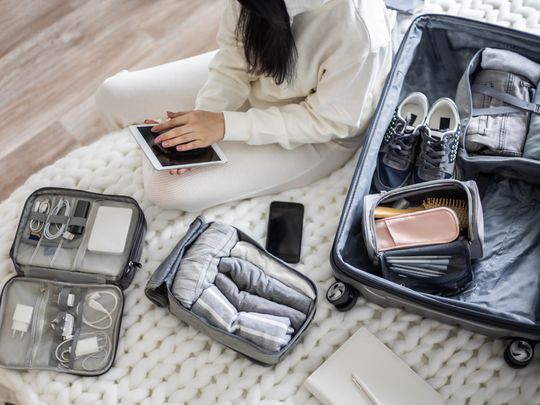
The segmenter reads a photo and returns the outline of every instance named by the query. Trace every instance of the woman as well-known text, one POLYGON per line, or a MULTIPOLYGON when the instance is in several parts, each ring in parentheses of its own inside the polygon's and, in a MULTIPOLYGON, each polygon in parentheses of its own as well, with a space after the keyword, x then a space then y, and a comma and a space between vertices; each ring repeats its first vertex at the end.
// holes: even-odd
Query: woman
POLYGON ((96 94, 97 108, 110 128, 117 128, 167 114, 168 119, 154 128, 156 132, 164 132, 156 139, 162 146, 184 150, 203 147, 218 142, 229 160, 227 164, 170 172, 157 172, 144 158, 143 167, 145 193, 150 200, 161 207, 198 211, 218 204, 303 186, 326 176, 344 164, 359 147, 361 138, 378 101, 391 61, 390 21, 383 0, 227 0, 217 37, 219 51, 131 73, 124 71, 106 80, 96 94))

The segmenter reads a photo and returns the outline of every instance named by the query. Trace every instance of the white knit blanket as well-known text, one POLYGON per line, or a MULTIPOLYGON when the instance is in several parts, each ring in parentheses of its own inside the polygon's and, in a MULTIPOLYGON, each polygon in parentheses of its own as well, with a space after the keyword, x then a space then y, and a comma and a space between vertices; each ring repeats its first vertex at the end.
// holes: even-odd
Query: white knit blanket
MULTIPOLYGON (((196 215, 158 209, 144 199, 141 172, 141 153, 125 130, 106 136, 94 144, 77 150, 34 175, 0 206, 0 285, 15 274, 9 252, 24 201, 33 190, 46 185, 133 196, 143 207, 149 224, 144 249, 143 266, 126 292, 126 303, 117 357, 114 366, 108 373, 96 378, 83 378, 51 372, 19 372, 0 370, 0 402, 10 392, 19 404, 101 404, 134 403, 151 404, 176 403, 205 404, 223 403, 246 404, 319 404, 302 385, 305 379, 351 335, 364 325, 446 398, 448 404, 540 404, 540 361, 536 360, 525 369, 517 371, 508 367, 503 360, 504 342, 392 308, 385 309, 362 300, 348 313, 337 312, 324 298, 326 289, 334 281, 328 257, 355 163, 354 159, 327 178, 306 187, 281 194, 227 204, 203 212, 207 220, 218 220, 238 226, 259 241, 264 241, 269 201, 291 199, 306 204, 302 262, 297 268, 317 283, 320 297, 316 317, 302 340, 280 364, 274 367, 262 367, 228 349, 180 321, 164 309, 156 307, 144 295, 143 290, 150 275, 178 241, 196 215)), ((456 14, 529 30, 540 28, 540 0, 465 0, 461 2, 440 0, 429 2, 424 11, 456 14)), ((407 22, 402 20, 400 28, 405 29, 407 22)))

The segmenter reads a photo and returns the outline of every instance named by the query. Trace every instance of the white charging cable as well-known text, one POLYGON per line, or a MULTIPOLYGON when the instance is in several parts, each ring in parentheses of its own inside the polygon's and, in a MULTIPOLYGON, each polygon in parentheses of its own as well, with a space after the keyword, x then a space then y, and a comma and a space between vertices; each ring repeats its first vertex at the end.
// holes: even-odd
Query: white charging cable
MULTIPOLYGON (((47 222, 44 227, 43 231, 43 235, 46 239, 51 240, 57 239, 62 236, 66 228, 66 224, 62 224, 60 225, 47 222), (56 228, 56 232, 50 232, 53 224, 56 228)), ((64 216, 69 217, 71 210, 71 204, 67 199, 61 198, 52 210, 50 214, 51 216, 55 216, 59 214, 63 208, 64 210, 64 216)))
MULTIPOLYGON (((51 208, 51 204, 49 200, 50 199, 46 199, 41 201, 36 201, 33 210, 35 212, 45 214, 49 214, 51 208)), ((38 234, 42 231, 46 223, 35 219, 31 219, 29 226, 31 232, 38 234)))
MULTIPOLYGON (((106 330, 112 327, 114 322, 113 315, 118 306, 118 299, 116 295, 109 291, 103 291, 101 292, 94 292, 85 296, 85 304, 97 313, 101 313, 105 315, 95 320, 90 320, 85 316, 85 312, 83 307, 82 320, 84 324, 98 330, 106 330), (109 311, 98 299, 105 295, 112 297, 114 303, 109 311)), ((78 314, 78 307, 77 312, 78 314)))
POLYGON ((81 366, 85 371, 94 371, 98 369, 109 359, 112 349, 111 339, 107 333, 99 331, 95 332, 80 334, 74 348, 73 345, 73 337, 68 338, 60 343, 55 350, 55 356, 60 366, 68 368, 72 357, 74 361, 83 358, 81 366), (101 359, 101 362, 95 365, 91 368, 87 367, 87 361, 101 359), (100 344, 98 340, 101 336, 103 344, 100 344))

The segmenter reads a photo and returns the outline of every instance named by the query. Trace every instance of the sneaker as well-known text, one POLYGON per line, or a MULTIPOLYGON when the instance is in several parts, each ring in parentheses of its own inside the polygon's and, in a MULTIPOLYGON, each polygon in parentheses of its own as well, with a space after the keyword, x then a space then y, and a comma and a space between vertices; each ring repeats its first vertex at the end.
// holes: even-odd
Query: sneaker
POLYGON ((416 161, 413 178, 413 183, 419 183, 432 180, 445 179, 449 179, 454 177, 454 169, 461 133, 461 128, 458 110, 454 102, 447 98, 441 98, 434 103, 430 110, 426 119, 426 123, 423 127, 419 128, 420 138, 420 150, 416 161))
POLYGON ((394 113, 393 118, 386 132, 378 155, 377 166, 374 178, 374 187, 380 191, 386 191, 406 185, 408 182, 414 165, 418 140, 418 127, 424 124, 428 111, 428 100, 424 94, 417 92, 411 94, 402 101, 394 113))

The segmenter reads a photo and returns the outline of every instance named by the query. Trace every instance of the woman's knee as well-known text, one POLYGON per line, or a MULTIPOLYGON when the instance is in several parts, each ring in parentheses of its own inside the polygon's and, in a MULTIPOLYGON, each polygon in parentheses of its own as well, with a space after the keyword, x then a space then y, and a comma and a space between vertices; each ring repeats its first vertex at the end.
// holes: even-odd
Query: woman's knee
POLYGON ((112 129, 120 128, 124 125, 121 121, 122 109, 127 103, 129 100, 129 86, 127 78, 129 72, 124 70, 106 79, 98 88, 95 95, 96 108, 107 125, 112 129))
MULTIPOLYGON (((144 192, 147 199, 155 205, 165 209, 174 209, 189 212, 196 212, 214 205, 208 201, 209 194, 200 192, 197 187, 189 187, 189 183, 185 185, 188 187, 183 187, 179 184, 173 184, 167 181, 160 181, 154 178, 154 182, 152 177, 144 179, 144 192)), ((170 180, 182 180, 174 177, 170 180)), ((160 176, 166 173, 159 173, 160 176)))

